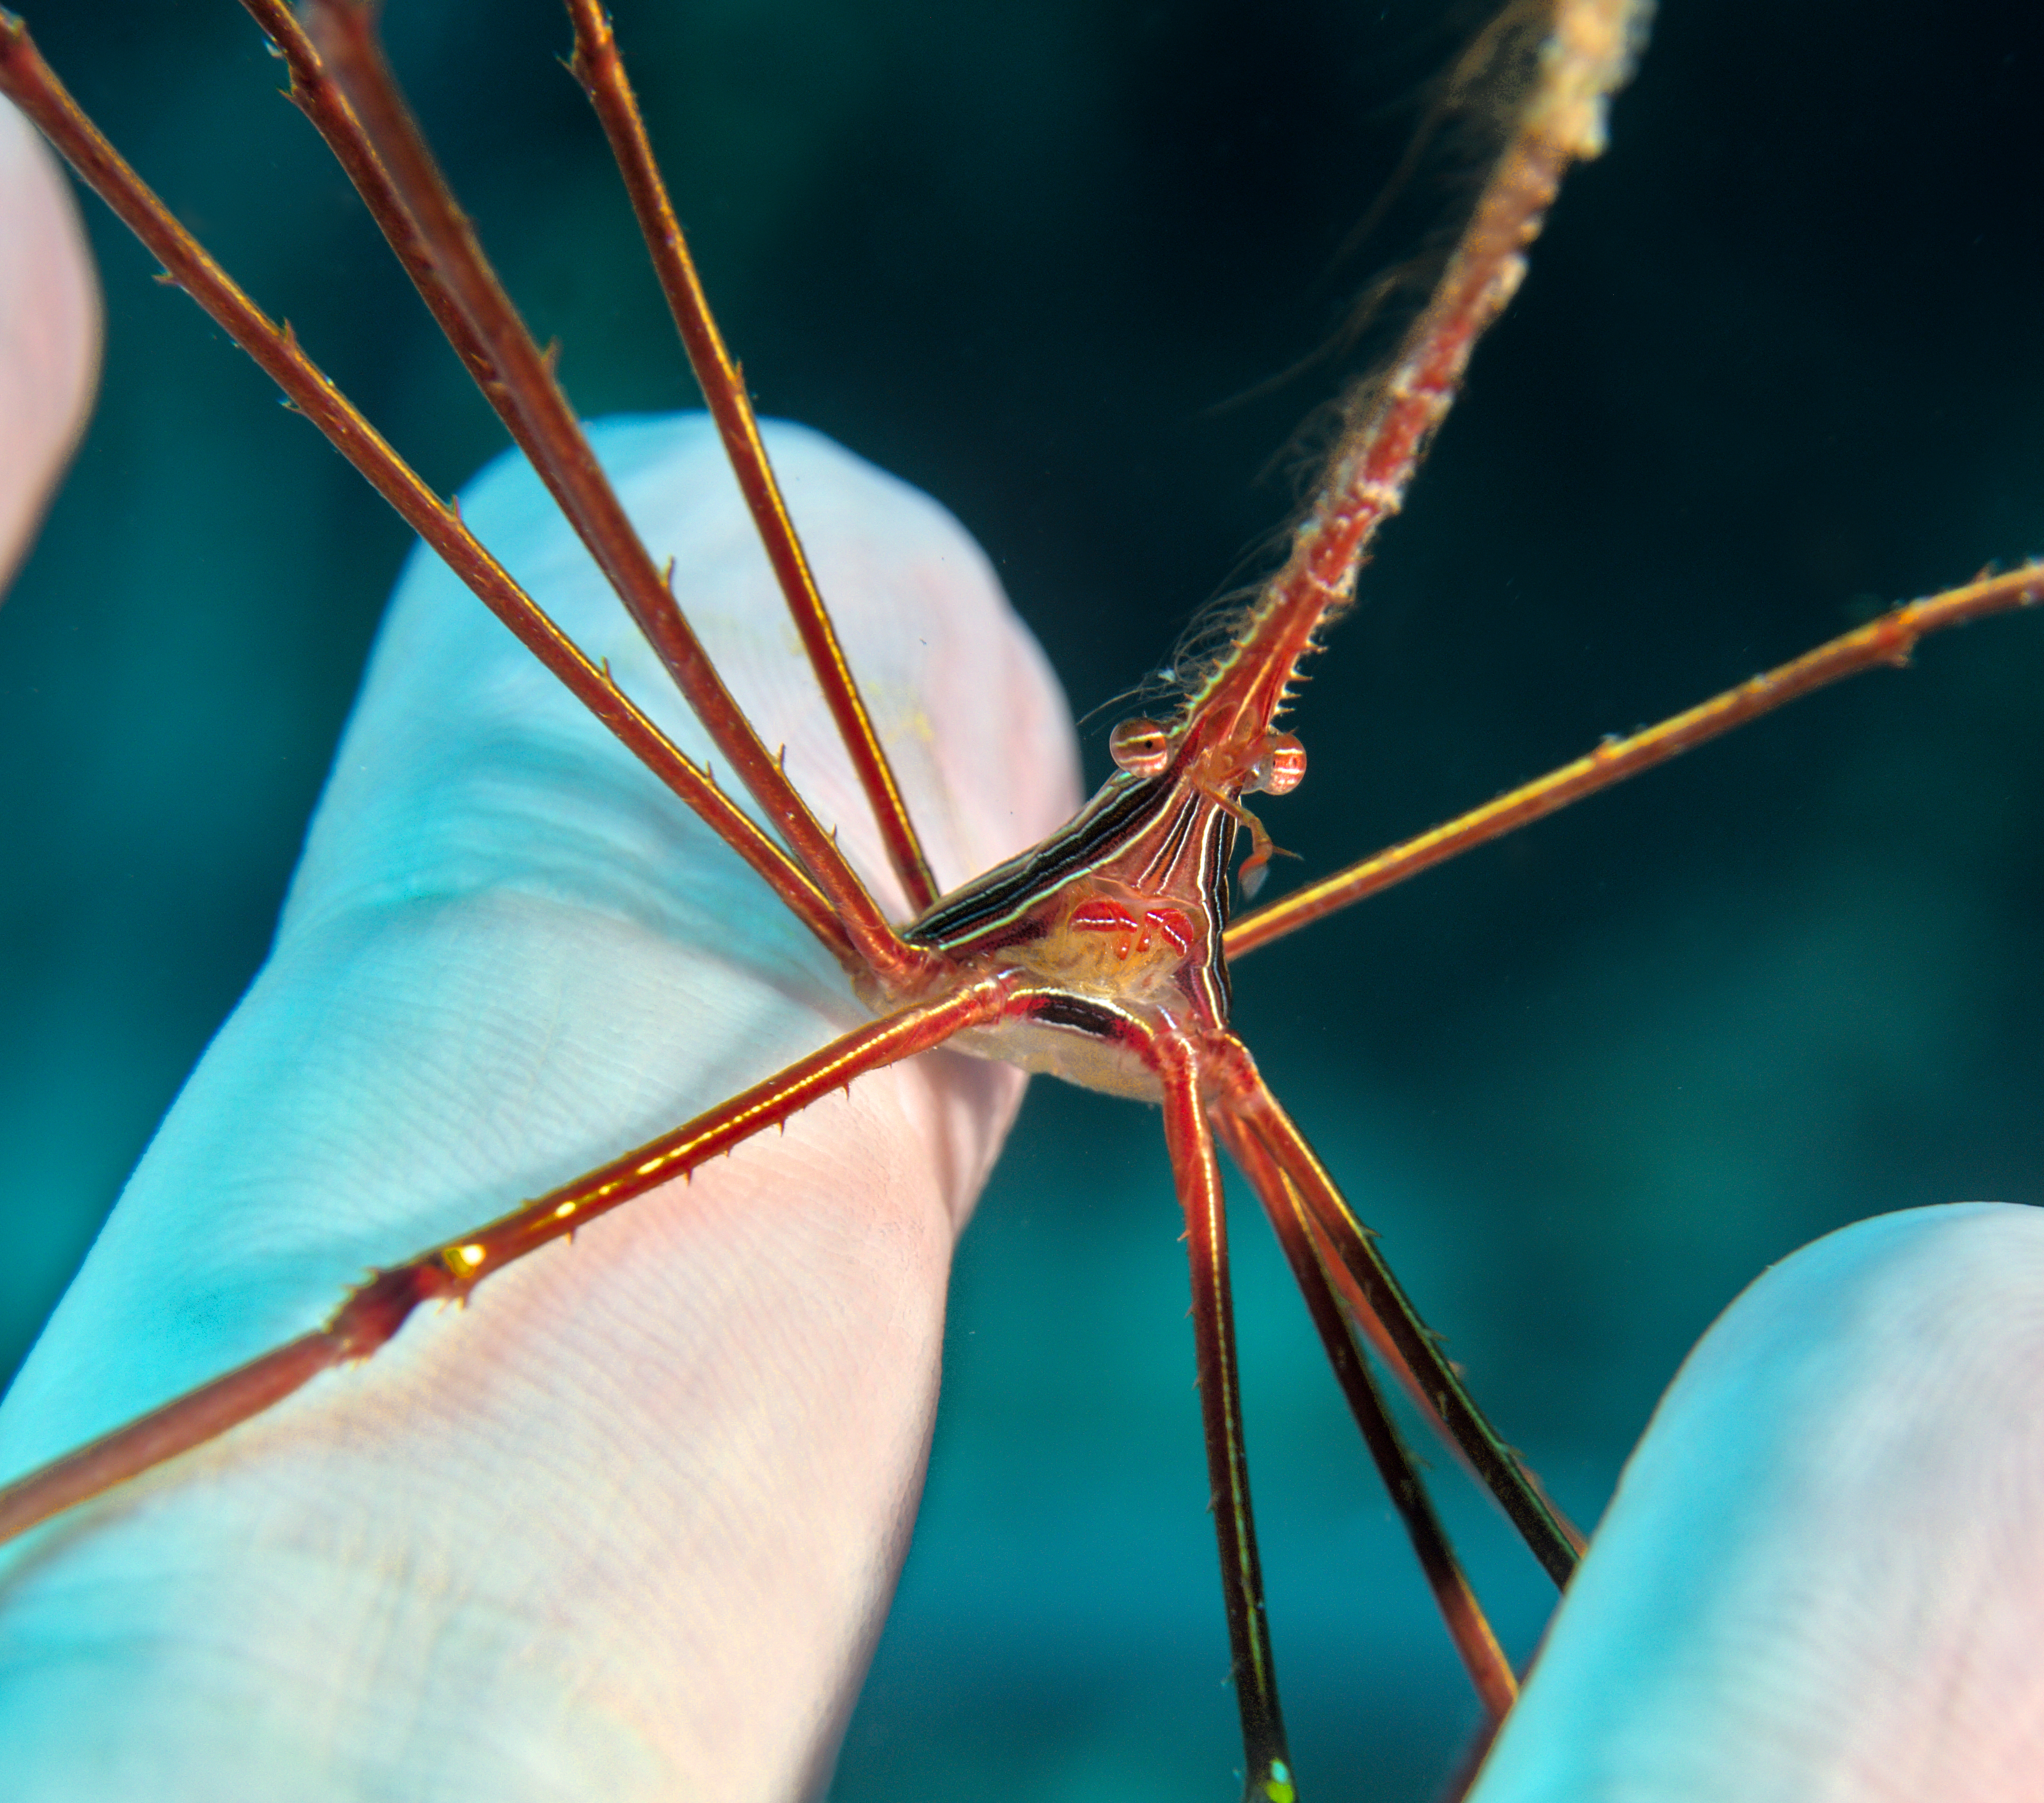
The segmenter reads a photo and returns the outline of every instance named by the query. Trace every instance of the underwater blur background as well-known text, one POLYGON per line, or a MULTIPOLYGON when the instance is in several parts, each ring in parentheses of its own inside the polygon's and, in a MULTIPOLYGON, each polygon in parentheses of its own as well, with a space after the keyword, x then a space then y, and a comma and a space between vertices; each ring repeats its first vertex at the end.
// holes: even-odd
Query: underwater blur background
MULTIPOLYGON (((1662 1386, 1708 1320, 1769 1261, 1858 1216, 1958 1199, 2044 1202, 2044 620, 1987 623, 1381 899, 1239 968, 1238 1024, 1500 1422, 1579 1520, 1594 1520, 1662 1386)), ((1881 10, 1828 0, 1668 0, 1604 162, 1580 172, 1295 719, 1312 760, 1305 787, 1263 816, 1308 875, 1412 831, 1990 561, 2044 553, 2044 22, 2019 6, 1881 10)), ((1424 182, 1370 242, 1346 244, 1395 164, 1455 27, 1439 4, 1232 6, 619 0, 617 25, 715 303, 763 412, 801 419, 934 493, 978 535, 1085 714, 1166 659, 1189 616, 1239 577, 1293 499, 1286 444, 1335 380, 1327 345, 1355 291, 1410 245, 1439 198, 1424 182)), ((25 1352, 179 1082, 256 967, 405 537, 366 489, 89 201, 110 319, 103 395, 84 454, 0 618, 0 1370, 25 1352)), ((915 1548, 832 1795, 1013 1803, 1232 1796, 1237 1748, 1198 1438, 1178 1229, 1153 1116, 1039 1082, 960 1253, 938 1436, 915 1548)), ((309 129, 273 96, 279 71, 228 0, 31 8, 44 51, 152 182, 440 487, 455 485, 501 443, 309 129)), ((1236 1229, 1249 1428, 1278 1658, 1308 1795, 1418 1800, 1438 1789, 1474 1711, 1266 1234, 1247 1212, 1236 1229)), ((585 413, 670 409, 692 395, 547 0, 393 0, 393 52, 458 186, 585 413)), ((1529 1651, 1550 1599, 1535 1568, 1449 1470, 1446 1504, 1515 1652, 1529 1651)), ((1103 773, 1109 706, 1087 732, 1089 774, 1103 773)))

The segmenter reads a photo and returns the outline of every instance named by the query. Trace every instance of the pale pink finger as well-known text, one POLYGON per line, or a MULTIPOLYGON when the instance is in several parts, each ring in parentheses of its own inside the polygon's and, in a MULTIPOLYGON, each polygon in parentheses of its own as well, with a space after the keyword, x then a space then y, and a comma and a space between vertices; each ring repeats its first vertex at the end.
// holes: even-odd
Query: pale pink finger
POLYGON ((1474 1797, 1487 1803, 2024 1803, 2044 1793, 2044 1210, 1982 1203, 1886 1215, 1830 1236, 1769 1272, 1743 1295, 1695 1350, 1654 1417, 1474 1797))
POLYGON ((5 586, 33 535, 59 474, 81 433, 97 380, 101 337, 101 301, 89 251, 66 180, 40 137, 10 102, 0 99, 0 586, 5 586))

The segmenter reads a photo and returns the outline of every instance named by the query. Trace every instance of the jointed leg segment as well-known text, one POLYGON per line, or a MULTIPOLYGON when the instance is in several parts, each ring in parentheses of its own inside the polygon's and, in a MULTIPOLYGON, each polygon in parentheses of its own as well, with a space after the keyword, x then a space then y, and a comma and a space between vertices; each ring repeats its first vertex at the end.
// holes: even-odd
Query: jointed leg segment
POLYGON ((373 1356, 423 1302, 459 1300, 486 1277, 636 1196, 690 1172, 857 1078, 940 1045, 956 1033, 999 1017, 1009 985, 997 978, 966 987, 939 1002, 909 1007, 849 1033, 698 1118, 485 1226, 375 1275, 350 1295, 324 1326, 258 1357, 0 1490, 0 1542, 212 1439, 275 1405, 325 1370, 373 1356))
POLYGON ((1398 1510, 1440 1612, 1481 1701, 1493 1721, 1500 1721, 1517 1696, 1517 1681, 1473 1593, 1429 1497, 1423 1477, 1393 1418, 1325 1274, 1332 1250, 1316 1232, 1303 1197, 1254 1135, 1239 1127, 1224 1105, 1212 1109, 1216 1132, 1262 1202, 1338 1381, 1393 1505, 1398 1510))
POLYGON ((2044 603, 2044 563, 2035 562, 1911 603, 1664 721, 1625 738, 1608 739, 1591 752, 1450 821, 1239 916, 1226 930, 1224 942, 1230 961, 1489 841, 1510 833, 1835 681, 1875 668, 1906 666, 1918 641, 1931 634, 1999 613, 2044 603))
POLYGON ((1238 1094, 1237 1118, 1297 1187, 1318 1233, 1335 1256, 1327 1273, 1343 1299, 1358 1315, 1373 1314, 1382 1323, 1400 1356, 1424 1384, 1432 1410, 1504 1510, 1536 1558, 1558 1586, 1567 1583, 1584 1544, 1477 1408, 1376 1248, 1373 1237, 1358 1222, 1299 1131, 1251 1067, 1238 1094))
POLYGON ((786 907, 843 962, 866 969, 833 907, 808 873, 670 740, 556 626, 464 527, 457 512, 432 492, 303 352, 288 328, 274 324, 180 224, 82 112, 42 59, 19 18, 0 10, 0 91, 17 104, 181 286, 248 355, 548 669, 645 765, 759 874, 786 907))
POLYGON ((1246 1803, 1293 1803, 1294 1791, 1277 1689, 1252 1515, 1236 1356, 1223 1188, 1196 1061, 1189 1046, 1158 1040, 1145 1049, 1162 1084, 1165 1134, 1187 1228, 1197 1371, 1213 1513, 1243 1740, 1246 1803))
POLYGON ((926 960, 905 946, 725 688, 598 463, 545 355, 516 311, 454 199, 397 87, 375 37, 370 10, 355 0, 313 0, 305 33, 274 0, 245 0, 259 24, 273 33, 290 63, 294 88, 314 96, 307 113, 336 148, 432 312, 710 735, 826 896, 864 965, 891 989, 923 970, 926 960))
POLYGON ((724 344, 668 196, 601 0, 568 0, 577 39, 572 67, 599 114, 638 219, 644 240, 691 365, 820 688, 877 819, 886 848, 912 911, 920 914, 936 900, 939 892, 889 758, 878 737, 774 477, 740 371, 724 344))

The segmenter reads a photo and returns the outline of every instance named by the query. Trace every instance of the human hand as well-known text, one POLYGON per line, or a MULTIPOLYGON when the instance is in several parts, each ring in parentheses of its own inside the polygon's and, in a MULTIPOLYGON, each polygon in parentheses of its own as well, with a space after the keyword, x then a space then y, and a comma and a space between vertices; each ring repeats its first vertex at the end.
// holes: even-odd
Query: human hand
MULTIPOLYGON (((1010 1069, 943 1053, 868 1077, 731 1157, 505 1272, 462 1310, 423 1311, 371 1364, 322 1378, 261 1419, 38 1530, 0 1568, 12 1675, 0 1698, 11 1782, 22 1797, 791 1797, 820 1789, 885 1609, 913 1514, 930 1429, 950 1252, 1020 1093, 1010 1069)), ((432 560, 418 559, 392 609, 263 971, 194 1074, 0 1414, 5 1472, 21 1471, 315 1324, 365 1271, 445 1239, 697 1112, 860 1019, 836 965, 432 560)), ((951 883, 1043 834, 1076 803, 1070 731, 1053 681, 962 531, 930 504, 808 433, 771 437, 803 532, 941 878, 951 883)), ((735 692, 865 870, 880 868, 872 831, 705 422, 617 421, 601 437, 626 496, 735 692)), ((703 739, 528 474, 501 465, 470 492, 466 518, 693 755, 703 739)))

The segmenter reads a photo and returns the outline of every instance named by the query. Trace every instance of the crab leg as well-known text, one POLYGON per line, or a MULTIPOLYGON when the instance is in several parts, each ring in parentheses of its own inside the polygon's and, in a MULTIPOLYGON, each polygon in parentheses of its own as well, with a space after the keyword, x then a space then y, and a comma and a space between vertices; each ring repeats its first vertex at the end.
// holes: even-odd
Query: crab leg
POLYGON ((1669 719, 1628 737, 1608 738, 1589 754, 1457 818, 1245 914, 1228 926, 1224 939, 1231 960, 1472 849, 1569 806, 1830 684, 1878 666, 1906 666, 1917 642, 1934 632, 2044 601, 2044 564, 2032 564, 1904 606, 1669 719))
POLYGON ((294 90, 332 84, 345 102, 324 97, 306 109, 324 136, 353 140, 352 153, 340 158, 351 175, 369 175, 361 190, 430 308, 701 722, 829 903, 863 964, 886 985, 905 985, 927 962, 906 948, 723 684, 601 470, 548 362, 505 293, 445 183, 384 62, 367 10, 348 0, 320 0, 309 9, 309 34, 270 0, 244 0, 252 14, 274 36, 290 64, 294 90))
POLYGON ((1162 1084, 1164 1128, 1179 1198, 1185 1215, 1199 1388, 1223 1589, 1233 1659, 1233 1678, 1244 1739, 1244 1803, 1292 1803, 1295 1794, 1277 1689, 1252 1515, 1241 1409, 1222 1183, 1200 1087, 1199 1067, 1189 1044, 1158 1035, 1143 1049, 1162 1084))
POLYGON ((731 358, 713 316, 653 153, 607 17, 599 0, 567 0, 577 38, 572 67, 601 120, 672 316, 822 692, 881 831, 883 843, 912 911, 920 914, 937 899, 938 889, 893 768, 877 735, 789 512, 763 441, 740 369, 731 358))
POLYGON ((1428 1496, 1424 1481, 1342 1315, 1326 1272, 1336 1262, 1331 1249, 1318 1230, 1301 1192, 1254 1134, 1241 1128, 1223 1105, 1211 1109, 1217 1134, 1262 1201, 1308 1309, 1332 1368, 1390 1498, 1400 1513, 1422 1569, 1459 1655, 1493 1724, 1501 1721, 1516 1698, 1518 1684, 1428 1496))
POLYGON ((647 1191, 689 1172, 864 1074, 933 1048, 959 1031, 997 1017, 1009 991, 1005 981, 990 979, 856 1030, 667 1134, 628 1152, 482 1227, 373 1275, 320 1328, 277 1348, 0 1489, 0 1542, 204 1443, 279 1402, 323 1371, 368 1358, 390 1341, 421 1302, 462 1302, 483 1279, 647 1191))
POLYGON ((671 742, 557 627, 463 524, 459 512, 429 489, 298 347, 292 332, 274 324, 180 224, 82 112, 42 59, 20 18, 0 10, 0 90, 13 100, 182 286, 250 356, 478 597, 587 709, 769 884, 785 904, 844 964, 865 968, 822 891, 776 842, 671 742))
POLYGON ((1566 1584, 1581 1556, 1583 1541, 1478 1409, 1377 1249, 1373 1237, 1351 1214, 1335 1184, 1239 1043, 1223 1041, 1215 1046, 1223 1055, 1231 1109, 1243 1131, 1252 1135, 1303 1200, 1316 1233, 1334 1256, 1324 1267, 1338 1293, 1358 1317, 1374 1316, 1381 1322, 1403 1362, 1418 1376, 1447 1430, 1557 1586, 1566 1584))

